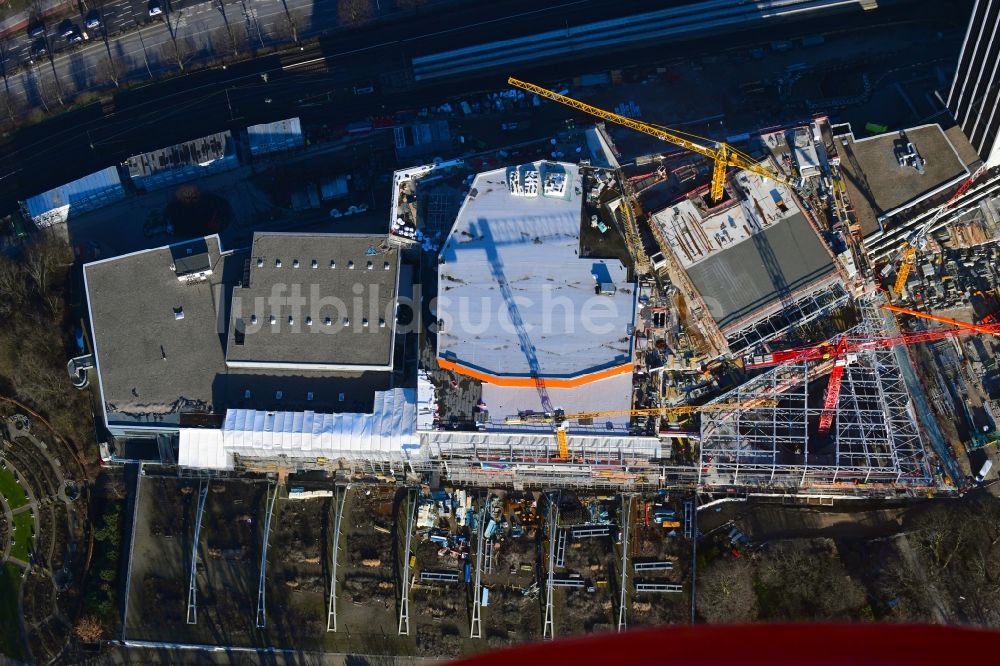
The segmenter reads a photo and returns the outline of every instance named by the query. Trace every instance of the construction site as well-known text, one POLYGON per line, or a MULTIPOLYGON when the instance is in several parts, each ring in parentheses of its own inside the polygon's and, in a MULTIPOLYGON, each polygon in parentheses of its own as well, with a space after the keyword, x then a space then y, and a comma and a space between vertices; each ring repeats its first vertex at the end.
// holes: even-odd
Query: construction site
POLYGON ((688 615, 690 580, 687 560, 696 523, 691 499, 675 500, 665 493, 608 495, 562 492, 476 491, 453 487, 408 489, 370 477, 343 480, 331 491, 314 482, 283 489, 274 484, 232 479, 174 479, 149 475, 142 483, 128 580, 125 637, 132 645, 217 644, 255 648, 292 644, 304 649, 378 654, 451 655, 572 633, 623 630, 626 626, 681 621, 688 615))
MULTIPOLYGON (((141 479, 133 526, 124 638, 138 645, 220 643, 252 647, 283 645, 347 652, 445 656, 557 636, 694 620, 699 510, 751 498, 801 505, 959 496, 986 480, 1000 392, 997 371, 997 174, 978 165, 958 135, 930 125, 861 139, 825 116, 723 142, 665 129, 511 77, 512 94, 526 105, 560 104, 572 110, 575 121, 549 143, 400 170, 392 178, 391 217, 385 236, 299 238, 292 234, 257 235, 250 251, 226 251, 210 236, 207 251, 244 270, 244 281, 180 271, 218 263, 170 248, 169 303, 217 287, 234 299, 221 318, 200 300, 185 301, 189 324, 229 322, 223 350, 211 357, 231 384, 221 397, 201 364, 185 367, 181 380, 212 385, 196 418, 170 401, 181 388, 148 376, 146 394, 162 395, 164 417, 153 426, 125 408, 114 415, 125 437, 153 428, 169 465, 141 479), (255 311, 244 321, 235 296, 280 279, 283 264, 347 292, 346 274, 384 288, 368 316, 311 314, 304 326, 352 329, 351 344, 317 348, 299 337, 299 313, 255 311), (618 146, 635 132, 660 142, 662 150, 623 163, 618 146)), ((712 547, 737 559, 758 546, 729 523, 712 547)), ((103 351, 104 391, 113 391, 114 355, 103 351)), ((95 284, 115 269, 92 268, 95 284)))

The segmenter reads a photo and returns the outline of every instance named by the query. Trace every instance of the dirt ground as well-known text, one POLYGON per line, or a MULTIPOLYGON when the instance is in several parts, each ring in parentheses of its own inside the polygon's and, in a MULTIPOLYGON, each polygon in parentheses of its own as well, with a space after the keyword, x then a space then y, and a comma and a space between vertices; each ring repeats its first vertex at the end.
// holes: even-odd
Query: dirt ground
MULTIPOLYGON (((398 636, 398 622, 396 554, 396 487, 387 485, 353 486, 347 496, 340 543, 341 551, 338 567, 338 624, 345 628, 339 640, 347 641, 355 651, 379 654, 389 653, 412 654, 412 640, 398 636)), ((400 535, 405 530, 404 526, 398 528, 400 535)))
POLYGON ((199 562, 197 608, 197 624, 187 625, 188 582, 198 482, 147 476, 142 483, 132 564, 127 637, 134 639, 249 645, 263 644, 267 639, 255 628, 260 559, 262 520, 267 487, 264 483, 212 481, 206 503, 199 543, 199 562))
POLYGON ((198 482, 144 476, 141 484, 134 530, 126 624, 126 636, 136 639, 154 640, 166 634, 181 630, 186 624, 187 577, 191 550, 190 537, 195 504, 191 501, 198 482))

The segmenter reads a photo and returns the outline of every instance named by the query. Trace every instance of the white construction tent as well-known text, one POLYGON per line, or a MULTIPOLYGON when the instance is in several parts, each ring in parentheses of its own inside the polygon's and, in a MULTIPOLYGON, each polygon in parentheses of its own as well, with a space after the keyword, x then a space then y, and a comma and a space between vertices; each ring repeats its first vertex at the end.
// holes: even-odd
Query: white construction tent
POLYGON ((226 452, 223 443, 223 431, 219 429, 199 428, 182 428, 180 431, 178 465, 182 467, 202 469, 227 470, 233 469, 233 456, 226 452))
POLYGON ((259 124, 247 127, 247 133, 251 154, 255 156, 260 155, 286 151, 303 146, 305 142, 299 117, 294 117, 269 123, 259 124))
POLYGON ((72 214, 78 214, 99 208, 124 198, 125 193, 117 167, 112 166, 26 199, 23 203, 24 209, 38 227, 42 228, 66 222, 72 214))
POLYGON ((340 458, 385 461, 402 460, 419 449, 419 439, 416 433, 416 393, 412 388, 376 392, 373 414, 350 413, 326 414, 309 411, 285 412, 238 409, 227 410, 222 432, 223 446, 227 454, 262 459, 284 456, 290 458, 340 458))

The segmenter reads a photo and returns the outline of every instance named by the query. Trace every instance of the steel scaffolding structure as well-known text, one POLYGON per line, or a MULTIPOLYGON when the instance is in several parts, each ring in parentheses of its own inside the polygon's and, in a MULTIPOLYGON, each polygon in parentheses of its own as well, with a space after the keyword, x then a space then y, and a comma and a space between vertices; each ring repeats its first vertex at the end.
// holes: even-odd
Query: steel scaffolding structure
POLYGON ((209 487, 209 479, 202 479, 199 483, 198 503, 194 529, 191 562, 189 582, 189 591, 187 613, 187 624, 197 624, 197 569, 200 534, 204 509, 207 500, 209 487))
POLYGON ((331 578, 330 583, 327 632, 337 632, 336 594, 337 570, 339 555, 339 546, 341 531, 341 525, 347 494, 350 488, 350 484, 343 486, 338 485, 335 491, 336 495, 335 508, 336 514, 334 524, 334 533, 331 554, 330 574, 331 578))
POLYGON ((632 496, 628 494, 622 494, 622 518, 621 522, 622 538, 622 545, 620 598, 618 624, 618 631, 623 632, 627 626, 627 617, 626 613, 627 603, 627 586, 629 551, 629 542, 632 508, 632 496))
MULTIPOLYGON (((905 490, 925 490, 933 480, 910 408, 910 400, 894 348, 883 348, 850 355, 835 415, 835 430, 828 438, 817 435, 818 416, 822 411, 821 389, 826 384, 813 382, 831 370, 833 361, 816 364, 792 363, 773 368, 720 397, 715 402, 739 401, 768 397, 780 400, 775 406, 703 414, 701 426, 700 483, 705 488, 749 487, 753 488, 820 489, 856 488, 862 484, 873 483, 905 490)), ((888 337, 879 306, 881 301, 875 297, 859 301, 863 321, 847 335, 866 338, 888 337)))
POLYGON ((546 602, 543 629, 543 640, 551 640, 555 638, 553 613, 554 605, 553 592, 555 584, 554 576, 556 543, 558 526, 558 495, 554 500, 552 494, 548 494, 547 523, 549 550, 546 589, 546 602))
POLYGON ((477 533, 477 544, 475 564, 475 572, 473 594, 473 610, 470 631, 470 638, 481 638, 481 571, 484 549, 484 536, 489 515, 488 515, 486 498, 484 496, 483 501, 482 514, 480 518, 477 533))
POLYGON ((256 615, 256 628, 264 628, 266 625, 266 598, 265 594, 266 582, 267 550, 270 530, 274 509, 275 502, 278 494, 278 488, 273 484, 269 484, 262 547, 258 596, 256 615))
POLYGON ((843 284, 838 281, 823 286, 807 294, 796 294, 792 308, 783 308, 766 315, 760 315, 746 324, 727 329, 725 335, 730 351, 735 354, 740 353, 759 344, 773 339, 793 327, 801 326, 827 314, 848 301, 849 295, 843 284))
POLYGON ((417 489, 410 488, 407 493, 408 507, 408 513, 405 549, 403 553, 403 568, 402 585, 400 601, 400 613, 398 635, 409 635, 410 626, 409 619, 410 562, 411 545, 417 511, 418 499, 418 493, 417 489))

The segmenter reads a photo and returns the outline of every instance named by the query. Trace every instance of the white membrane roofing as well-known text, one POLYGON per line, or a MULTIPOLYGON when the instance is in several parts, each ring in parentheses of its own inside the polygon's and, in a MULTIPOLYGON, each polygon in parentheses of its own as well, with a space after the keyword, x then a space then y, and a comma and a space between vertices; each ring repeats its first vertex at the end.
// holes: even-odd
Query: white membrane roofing
POLYGON ((406 457, 408 449, 414 451, 420 446, 416 432, 416 391, 412 389, 393 389, 376 393, 373 414, 345 413, 286 412, 239 409, 227 410, 222 433, 224 447, 227 453, 250 457, 266 458, 282 455, 292 458, 311 457, 381 459, 396 459, 406 457))
POLYGON ((182 428, 179 432, 179 449, 178 464, 182 467, 225 470, 233 468, 233 456, 225 451, 223 443, 223 431, 218 429, 182 428))
POLYGON ((440 254, 437 312, 444 325, 438 335, 438 356, 490 375, 512 377, 576 377, 627 363, 632 359, 628 328, 634 317, 635 290, 621 261, 614 259, 579 258, 579 240, 582 210, 580 173, 576 164, 537 162, 478 174, 440 254), (598 284, 614 284, 613 294, 596 294, 598 284))

